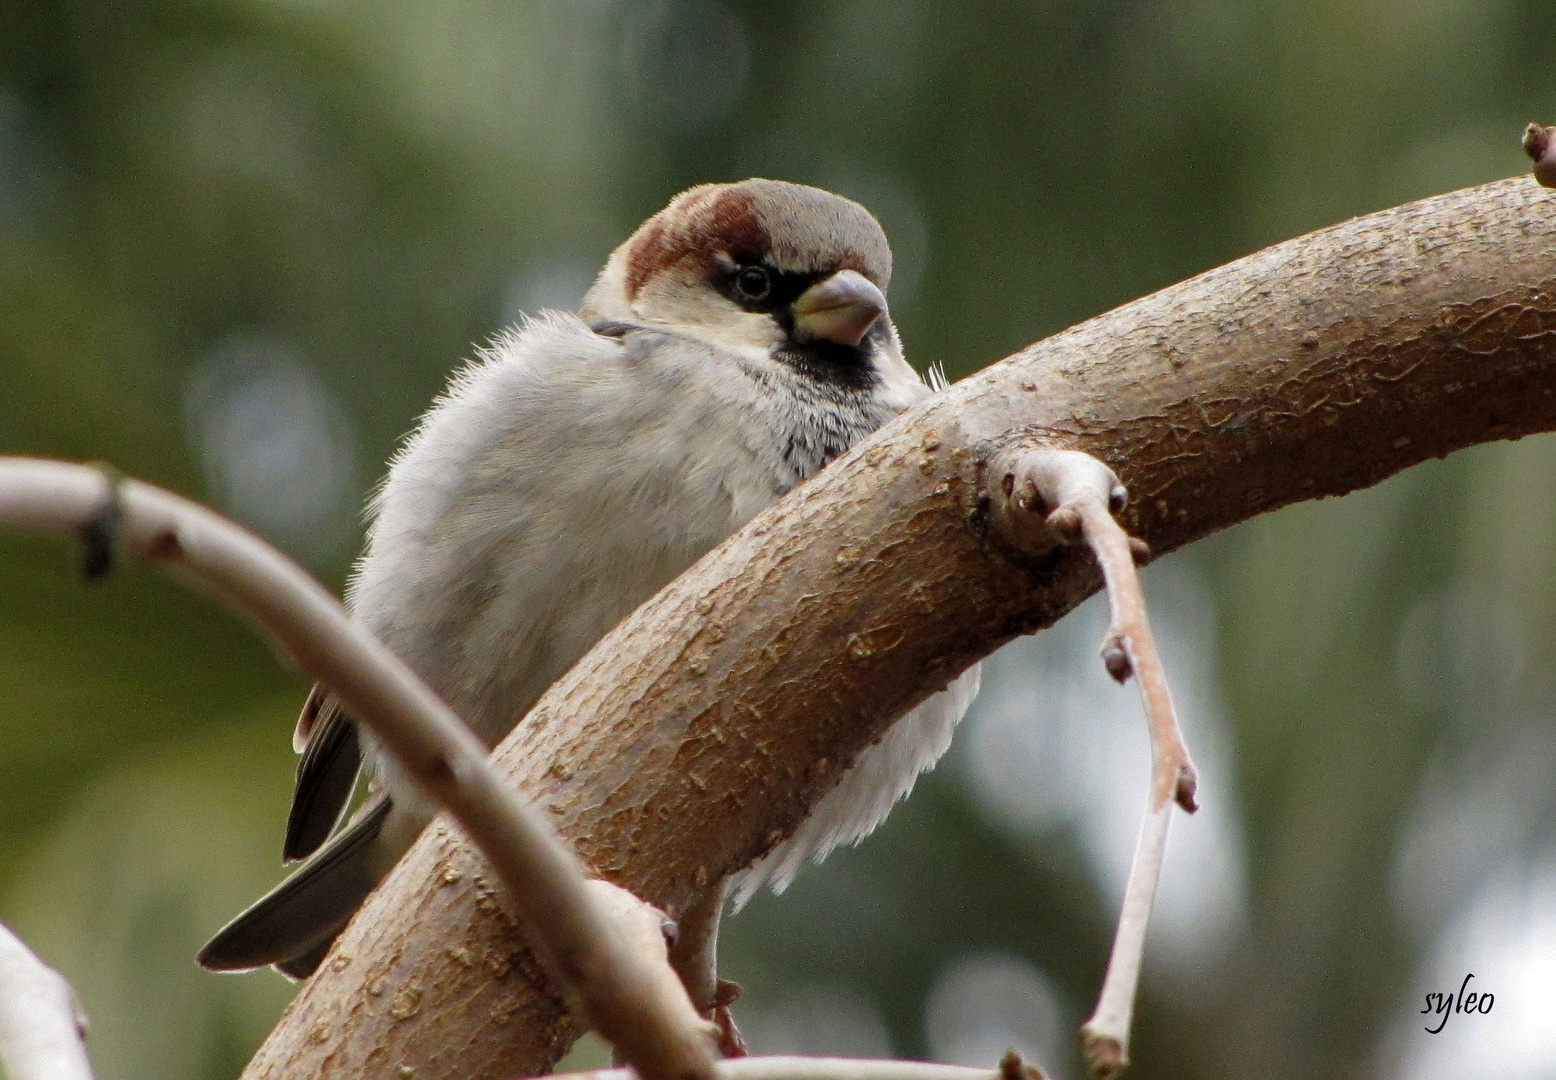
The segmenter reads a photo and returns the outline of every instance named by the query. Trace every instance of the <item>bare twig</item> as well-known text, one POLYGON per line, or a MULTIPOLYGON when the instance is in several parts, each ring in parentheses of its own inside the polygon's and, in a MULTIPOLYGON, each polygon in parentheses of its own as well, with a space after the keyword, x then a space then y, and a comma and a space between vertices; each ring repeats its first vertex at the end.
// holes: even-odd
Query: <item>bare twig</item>
POLYGON ((621 889, 588 881, 579 857, 493 772, 482 745, 453 713, 387 648, 352 622, 342 606, 301 569, 267 544, 200 505, 149 485, 84 466, 32 459, 0 458, 0 525, 32 530, 75 532, 92 539, 94 564, 103 565, 115 545, 170 568, 257 624, 305 670, 333 690, 360 721, 367 723, 419 783, 449 809, 493 865, 511 895, 552 975, 576 1000, 584 1016, 646 1080, 712 1078, 713 1054, 709 1026, 701 1021, 668 964, 659 928, 664 918, 621 889))
POLYGON ((92 1072, 83 1041, 86 1030, 86 1019, 67 980, 39 959, 7 926, 0 922, 0 1061, 9 1080, 92 1080, 92 1072))
POLYGON ((1153 753, 1150 795, 1126 888, 1114 945, 1096 1010, 1081 1030, 1089 1069, 1098 1079, 1114 1076, 1127 1066, 1129 1032, 1150 911, 1161 870, 1172 803, 1194 812, 1196 776, 1177 722, 1166 677, 1151 633, 1135 563, 1149 558, 1149 548, 1130 537, 1112 516, 1125 510, 1127 494, 1110 468, 1087 453, 1049 448, 1015 448, 992 459, 987 475, 992 518, 1008 543, 1030 552, 1083 541, 1091 548, 1104 577, 1112 618, 1101 650, 1107 671, 1121 683, 1136 674, 1148 721, 1153 753))
MULTIPOLYGON (((994 1070, 914 1061, 808 1057, 775 1055, 725 1059, 716 1064, 718 1080, 1013 1080, 1003 1061, 1000 1070, 994 1070)), ((634 1080, 633 1074, 627 1069, 609 1069, 555 1075, 554 1080, 634 1080)), ((1017 1058, 1015 1064, 1018 1075, 1029 1080, 1041 1080, 1042 1074, 1017 1058)))

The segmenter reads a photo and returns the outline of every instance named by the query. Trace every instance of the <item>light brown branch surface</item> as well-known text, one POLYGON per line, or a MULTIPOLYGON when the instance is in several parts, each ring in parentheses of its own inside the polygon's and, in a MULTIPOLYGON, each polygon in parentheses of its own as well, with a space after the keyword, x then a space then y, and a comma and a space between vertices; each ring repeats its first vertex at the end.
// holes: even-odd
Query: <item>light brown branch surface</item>
MULTIPOLYGON (((1005 447, 1032 443, 1085 450, 1112 466, 1134 497, 1124 525, 1163 553, 1271 508, 1368 486, 1415 463, 1474 444, 1556 428, 1556 195, 1521 177, 1372 214, 1271 248, 1075 326, 955 385, 854 449, 727 542, 624 622, 554 687, 495 754, 514 786, 547 812, 598 872, 676 916, 691 899, 783 838, 888 722, 1008 639, 1050 625, 1099 585, 1091 555, 1071 547, 1034 558, 990 538, 980 498, 984 465, 1005 447)), ((578 1031, 542 981, 511 921, 474 886, 482 866, 453 833, 430 830, 373 897, 250 1066, 248 1077, 316 1077, 328 1062, 343 1075, 393 1060, 424 1074, 481 1080, 547 1070, 578 1031), (463 870, 465 887, 442 885, 447 867, 463 870), (413 1016, 389 1004, 414 992, 413 1016)))
POLYGON ((93 1075, 83 1040, 87 1024, 70 985, 60 974, 40 960, 6 925, 0 922, 0 1059, 1 1073, 12 1080, 92 1080, 93 1075))
MULTIPOLYGON (((617 886, 587 880, 575 853, 492 771, 484 747, 461 721, 388 649, 350 620, 342 606, 296 565, 256 537, 199 505, 139 481, 122 480, 85 465, 0 457, 0 526, 92 536, 90 559, 103 560, 114 544, 161 564, 219 598, 263 629, 308 672, 334 691, 357 719, 367 724, 423 787, 451 811, 491 862, 511 899, 533 927, 549 966, 603 1037, 645 1077, 654 1080, 712 1080, 712 1027, 701 1021, 668 962, 658 915, 617 886)), ((390 1009, 414 1014, 416 999, 401 990, 390 1009)), ((332 965, 342 970, 351 959, 337 951, 332 965)), ((457 881, 444 869, 443 883, 457 881)))

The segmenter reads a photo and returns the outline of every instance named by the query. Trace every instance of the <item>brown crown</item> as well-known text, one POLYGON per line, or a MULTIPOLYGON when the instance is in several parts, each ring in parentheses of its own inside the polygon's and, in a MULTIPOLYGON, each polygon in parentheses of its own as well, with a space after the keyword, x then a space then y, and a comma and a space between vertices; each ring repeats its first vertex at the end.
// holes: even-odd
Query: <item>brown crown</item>
POLYGON ((646 282, 660 272, 686 263, 698 275, 710 275, 719 269, 718 255, 724 254, 738 261, 766 259, 785 269, 820 272, 854 269, 884 288, 890 276, 890 251, 880 227, 867 211, 853 202, 818 189, 776 181, 753 179, 734 184, 710 184, 689 189, 642 225, 625 246, 625 285, 628 301, 633 300, 646 282))

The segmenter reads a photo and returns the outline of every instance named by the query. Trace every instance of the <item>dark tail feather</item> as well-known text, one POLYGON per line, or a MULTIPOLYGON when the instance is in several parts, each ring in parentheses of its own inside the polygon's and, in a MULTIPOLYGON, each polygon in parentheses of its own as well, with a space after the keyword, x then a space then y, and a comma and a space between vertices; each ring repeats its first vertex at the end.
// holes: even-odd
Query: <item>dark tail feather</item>
POLYGON ((287 977, 296 981, 301 981, 311 976, 317 969, 329 951, 341 927, 328 937, 302 954, 286 961, 275 963, 273 967, 287 977))
POLYGON ((247 970, 274 963, 292 977, 304 977, 318 965, 331 942, 378 882, 380 873, 373 845, 393 804, 385 796, 284 881, 227 925, 199 952, 199 965, 213 971, 247 970))
POLYGON ((294 797, 289 817, 283 852, 284 859, 289 862, 300 860, 310 855, 323 844, 337 825, 349 802, 359 767, 360 755, 356 726, 341 710, 337 701, 329 695, 318 700, 320 692, 317 687, 308 704, 315 712, 304 753, 298 765, 294 797))

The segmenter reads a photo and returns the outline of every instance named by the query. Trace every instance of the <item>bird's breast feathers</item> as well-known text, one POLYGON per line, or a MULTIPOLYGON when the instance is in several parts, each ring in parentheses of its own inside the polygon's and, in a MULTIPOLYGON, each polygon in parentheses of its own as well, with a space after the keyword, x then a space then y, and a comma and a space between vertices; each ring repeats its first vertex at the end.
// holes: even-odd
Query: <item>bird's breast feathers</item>
POLYGON ((354 611, 490 740, 500 737, 546 688, 624 616, 784 492, 928 391, 899 358, 870 392, 820 387, 755 351, 722 349, 714 343, 651 327, 596 334, 575 316, 549 313, 504 336, 456 377, 394 460, 376 501, 369 547, 351 588, 354 611))

